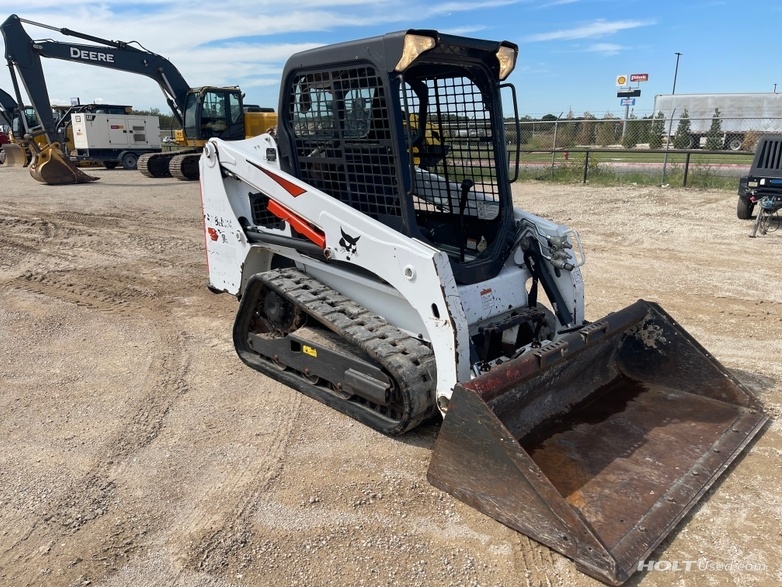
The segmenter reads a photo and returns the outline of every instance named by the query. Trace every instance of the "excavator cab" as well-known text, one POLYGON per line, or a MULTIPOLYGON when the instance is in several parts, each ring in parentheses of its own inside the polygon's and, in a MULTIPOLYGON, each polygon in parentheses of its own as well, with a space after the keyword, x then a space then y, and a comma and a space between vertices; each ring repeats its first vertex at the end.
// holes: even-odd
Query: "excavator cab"
POLYGON ((184 113, 184 145, 194 147, 202 147, 206 140, 214 137, 226 140, 237 140, 245 138, 244 116, 241 90, 237 87, 218 88, 214 87, 202 87, 188 91, 184 113))

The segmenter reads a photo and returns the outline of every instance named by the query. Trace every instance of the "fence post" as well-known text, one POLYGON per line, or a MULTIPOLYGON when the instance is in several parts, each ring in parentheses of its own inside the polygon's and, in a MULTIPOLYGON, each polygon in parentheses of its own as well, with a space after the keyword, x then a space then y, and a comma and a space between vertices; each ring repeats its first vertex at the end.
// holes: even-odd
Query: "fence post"
POLYGON ((581 183, 587 184, 589 159, 590 151, 586 149, 585 154, 584 168, 583 175, 583 182, 581 183))
POLYGON ((668 132, 666 140, 666 150, 664 156, 663 166, 662 169, 661 186, 665 186, 665 179, 668 157, 668 152, 670 148, 672 127, 674 115, 676 111, 676 108, 674 108, 671 113, 669 123, 668 132))
POLYGON ((562 112, 559 116, 555 122, 552 150, 551 172, 553 176, 555 164, 556 150, 558 130, 558 123, 564 113, 562 112))
POLYGON ((690 162, 691 152, 688 151, 685 158, 685 162, 683 180, 683 187, 687 187, 687 182, 689 167, 690 162))

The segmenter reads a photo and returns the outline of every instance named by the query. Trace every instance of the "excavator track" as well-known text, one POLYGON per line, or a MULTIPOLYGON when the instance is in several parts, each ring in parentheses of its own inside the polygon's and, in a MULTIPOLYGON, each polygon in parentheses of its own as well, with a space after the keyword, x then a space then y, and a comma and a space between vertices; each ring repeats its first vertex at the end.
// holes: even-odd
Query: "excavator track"
POLYGON ((386 434, 398 435, 417 426, 435 413, 436 368, 433 352, 426 343, 402 331, 360 305, 297 269, 287 268, 258 274, 249 280, 241 301, 234 329, 234 341, 238 354, 246 364, 386 434))
POLYGON ((147 153, 140 156, 137 162, 137 169, 145 176, 151 178, 156 178, 171 177, 171 173, 169 169, 169 164, 172 158, 176 155, 188 151, 168 151, 159 153, 147 153))
POLYGON ((185 153, 179 153, 172 157, 169 163, 169 172, 171 176, 183 181, 197 181, 199 178, 199 166, 200 152, 187 152, 185 153))

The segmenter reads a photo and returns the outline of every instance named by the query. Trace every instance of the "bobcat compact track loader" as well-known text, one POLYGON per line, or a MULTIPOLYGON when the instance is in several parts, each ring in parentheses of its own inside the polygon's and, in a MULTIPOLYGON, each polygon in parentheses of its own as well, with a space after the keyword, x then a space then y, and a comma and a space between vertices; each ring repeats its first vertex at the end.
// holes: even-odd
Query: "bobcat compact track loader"
POLYGON ((283 73, 277 133, 242 141, 209 140, 202 155, 200 176, 210 289, 234 294, 241 299, 233 332, 237 353, 246 364, 386 434, 402 434, 438 412, 444 416, 428 474, 430 482, 480 510, 575 560, 579 569, 612 585, 625 581, 741 452, 767 420, 757 399, 658 306, 643 300, 594 322, 585 321, 581 246, 576 232, 513 207, 500 92, 515 106, 514 88, 504 82, 515 65, 517 46, 413 30, 308 51, 291 57, 283 73))

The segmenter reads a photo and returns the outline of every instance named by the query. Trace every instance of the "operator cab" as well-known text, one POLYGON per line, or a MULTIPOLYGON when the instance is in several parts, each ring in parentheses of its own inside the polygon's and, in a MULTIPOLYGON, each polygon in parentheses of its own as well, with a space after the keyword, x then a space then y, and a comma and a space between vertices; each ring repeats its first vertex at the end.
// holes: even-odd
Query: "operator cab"
POLYGON ((303 52, 291 59, 284 72, 278 133, 281 166, 287 171, 367 215, 408 236, 428 242, 448 254, 457 282, 464 284, 480 282, 497 275, 508 256, 515 234, 500 93, 501 83, 513 68, 517 51, 516 45, 443 35, 432 31, 408 31, 303 52))
POLYGON ((220 88, 210 87, 192 89, 187 95, 184 116, 184 130, 188 143, 203 141, 216 137, 225 140, 237 140, 245 138, 244 117, 241 90, 237 87, 220 88))

